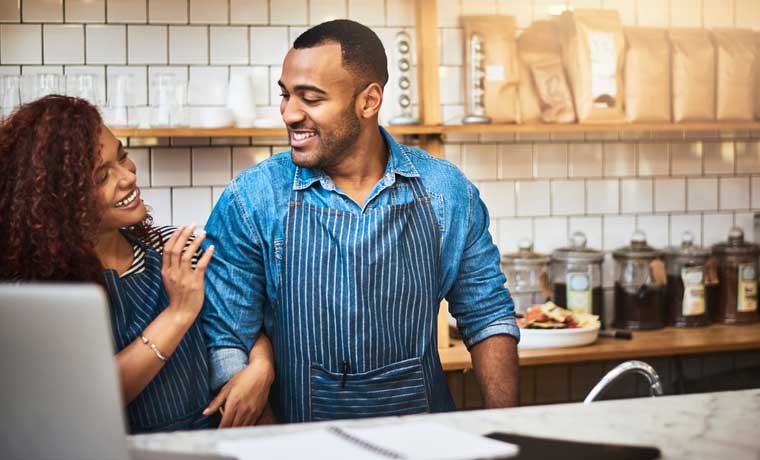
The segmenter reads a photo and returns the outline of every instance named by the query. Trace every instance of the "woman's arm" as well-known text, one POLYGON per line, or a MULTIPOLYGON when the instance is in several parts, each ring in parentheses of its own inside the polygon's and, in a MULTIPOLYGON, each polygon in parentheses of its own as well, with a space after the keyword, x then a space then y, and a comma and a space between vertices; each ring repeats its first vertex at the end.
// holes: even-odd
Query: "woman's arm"
POLYGON ((204 292, 203 279, 206 268, 213 254, 213 246, 207 249, 199 261, 196 268, 192 268, 192 257, 196 252, 204 238, 202 234, 185 248, 188 239, 192 234, 194 227, 186 227, 180 227, 165 244, 163 253, 162 278, 170 300, 169 306, 154 319, 143 332, 142 336, 149 340, 146 345, 140 336, 117 354, 116 359, 125 406, 136 398, 160 371, 165 363, 149 345, 154 344, 160 354, 166 358, 170 358, 202 308, 204 292))
MULTIPOLYGON (((261 332, 249 354, 249 365, 233 376, 222 388, 206 410, 203 411, 204 415, 211 415, 223 405, 224 411, 219 428, 255 425, 262 416, 268 404, 269 391, 275 375, 273 352, 270 341, 266 335, 261 332)), ((272 418, 270 413, 267 422, 272 418)))

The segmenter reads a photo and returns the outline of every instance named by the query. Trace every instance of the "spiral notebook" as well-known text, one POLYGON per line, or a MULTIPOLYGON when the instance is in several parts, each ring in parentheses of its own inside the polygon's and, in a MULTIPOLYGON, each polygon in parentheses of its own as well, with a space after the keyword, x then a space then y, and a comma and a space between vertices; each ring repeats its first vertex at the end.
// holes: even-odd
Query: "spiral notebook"
POLYGON ((404 459, 409 460, 433 460, 505 459, 516 456, 519 450, 517 446, 431 422, 413 422, 378 426, 349 428, 333 426, 278 435, 264 436, 248 439, 218 442, 217 449, 219 453, 236 457, 240 460, 278 460, 282 459, 331 460, 335 459, 372 460, 404 459))

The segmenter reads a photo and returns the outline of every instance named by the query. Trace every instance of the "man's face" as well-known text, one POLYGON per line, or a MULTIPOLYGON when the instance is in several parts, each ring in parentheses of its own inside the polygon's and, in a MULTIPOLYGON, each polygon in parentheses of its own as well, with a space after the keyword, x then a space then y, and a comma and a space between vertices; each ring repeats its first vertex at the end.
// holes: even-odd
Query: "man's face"
POLYGON ((329 42, 312 48, 290 50, 285 58, 279 83, 282 94, 280 110, 288 130, 293 162, 300 167, 326 169, 338 163, 349 154, 358 139, 361 128, 356 109, 356 99, 357 91, 355 79, 342 65, 341 46, 336 43, 329 42))

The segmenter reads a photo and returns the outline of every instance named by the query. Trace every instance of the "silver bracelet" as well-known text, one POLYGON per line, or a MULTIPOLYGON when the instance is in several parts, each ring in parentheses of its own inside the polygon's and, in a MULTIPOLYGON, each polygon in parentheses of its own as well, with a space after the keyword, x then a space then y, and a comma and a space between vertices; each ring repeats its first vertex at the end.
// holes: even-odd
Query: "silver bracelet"
POLYGON ((143 335, 139 336, 144 344, 148 346, 153 352, 161 361, 166 362, 168 361, 168 358, 162 354, 158 348, 155 344, 150 342, 150 340, 143 335))

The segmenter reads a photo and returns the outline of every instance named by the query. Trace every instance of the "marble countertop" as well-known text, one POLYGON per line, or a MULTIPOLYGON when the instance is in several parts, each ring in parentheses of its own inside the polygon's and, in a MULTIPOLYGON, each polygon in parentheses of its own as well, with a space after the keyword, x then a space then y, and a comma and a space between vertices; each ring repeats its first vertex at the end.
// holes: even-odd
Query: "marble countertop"
MULTIPOLYGON (((564 404, 398 417, 330 422, 326 423, 341 426, 363 426, 388 423, 402 423, 424 419, 451 426, 468 432, 483 434, 498 431, 527 435, 596 442, 652 445, 660 448, 663 459, 693 459, 700 458, 747 459, 760 460, 760 389, 740 391, 594 402, 589 405, 579 404, 564 404)), ((189 452, 214 452, 216 443, 221 440, 274 435, 281 433, 324 427, 325 423, 311 423, 247 428, 130 436, 129 440, 132 447, 189 452)))

